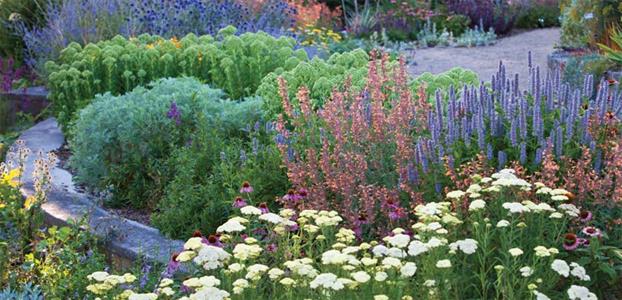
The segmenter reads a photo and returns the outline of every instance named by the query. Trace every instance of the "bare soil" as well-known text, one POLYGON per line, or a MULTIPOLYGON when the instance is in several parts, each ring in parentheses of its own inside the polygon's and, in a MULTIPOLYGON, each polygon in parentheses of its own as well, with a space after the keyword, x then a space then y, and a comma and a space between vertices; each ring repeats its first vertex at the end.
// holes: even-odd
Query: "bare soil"
POLYGON ((480 75, 480 80, 487 81, 498 71, 499 61, 503 61, 508 75, 518 73, 521 87, 526 88, 528 81, 528 52, 532 51, 533 65, 539 65, 544 75, 547 65, 547 56, 554 51, 554 47, 559 42, 560 32, 559 28, 546 28, 523 32, 499 39, 495 45, 483 47, 467 48, 428 48, 415 50, 413 59, 415 63, 409 67, 410 73, 414 75, 420 74, 425 72, 440 73, 455 67, 461 67, 471 69, 480 75))

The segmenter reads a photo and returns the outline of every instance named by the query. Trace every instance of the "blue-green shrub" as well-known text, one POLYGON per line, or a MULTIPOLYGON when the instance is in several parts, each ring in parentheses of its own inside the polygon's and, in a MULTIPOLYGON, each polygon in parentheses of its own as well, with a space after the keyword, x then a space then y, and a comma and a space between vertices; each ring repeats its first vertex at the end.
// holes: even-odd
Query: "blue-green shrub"
POLYGON ((169 172, 166 163, 172 152, 179 148, 192 143, 191 137, 200 124, 216 128, 226 137, 239 135, 244 125, 253 123, 261 118, 261 98, 250 98, 240 102, 226 100, 221 90, 211 88, 195 79, 187 78, 163 79, 150 84, 148 88, 139 87, 122 96, 114 96, 110 94, 98 95, 91 104, 81 111, 75 125, 75 134, 69 142, 73 153, 70 163, 77 173, 76 180, 90 187, 102 189, 111 187, 114 197, 114 204, 124 205, 129 204, 135 207, 153 207, 160 197, 169 177, 169 172))

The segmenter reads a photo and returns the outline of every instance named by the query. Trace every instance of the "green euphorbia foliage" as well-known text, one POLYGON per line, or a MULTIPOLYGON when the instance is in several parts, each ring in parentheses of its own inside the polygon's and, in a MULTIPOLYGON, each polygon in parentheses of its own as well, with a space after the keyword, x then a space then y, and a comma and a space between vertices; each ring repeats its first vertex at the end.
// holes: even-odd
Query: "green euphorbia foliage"
POLYGON ((58 61, 46 63, 46 68, 50 74, 48 80, 51 100, 60 125, 67 132, 78 111, 90 103, 96 94, 108 92, 114 95, 121 95, 140 85, 144 85, 154 80, 167 77, 192 76, 205 81, 211 85, 223 89, 229 98, 236 99, 253 95, 265 75, 273 71, 280 72, 293 69, 301 61, 307 61, 307 56, 304 50, 294 50, 296 41, 288 37, 275 38, 264 32, 236 34, 236 29, 230 26, 221 30, 217 36, 198 36, 190 34, 181 39, 164 39, 158 36, 144 35, 129 39, 119 36, 109 40, 87 45, 83 47, 76 43, 71 44, 63 50, 58 61))
POLYGON ((461 89, 465 84, 469 86, 474 85, 479 85, 479 79, 477 74, 471 70, 455 67, 443 73, 433 74, 429 72, 424 73, 415 78, 411 85, 414 90, 418 90, 422 85, 425 89, 426 95, 428 95, 428 99, 434 99, 434 96, 437 90, 444 92, 444 98, 447 99, 447 92, 452 85, 457 90, 461 89))
POLYGON ((286 80, 287 84, 289 97, 295 106, 297 103, 296 98, 296 94, 300 88, 304 86, 309 89, 309 95, 311 99, 311 103, 316 109, 322 106, 326 98, 328 100, 333 89, 342 87, 347 78, 350 78, 352 86, 357 88, 361 88, 365 85, 367 77, 367 65, 369 61, 369 57, 364 50, 359 49, 351 52, 339 53, 334 54, 326 61, 316 58, 308 62, 302 62, 294 68, 290 70, 278 70, 267 75, 261 82, 257 91, 257 95, 261 96, 264 100, 264 105, 263 107, 267 114, 268 118, 274 118, 279 114, 283 112, 282 103, 277 78, 282 77, 286 80))

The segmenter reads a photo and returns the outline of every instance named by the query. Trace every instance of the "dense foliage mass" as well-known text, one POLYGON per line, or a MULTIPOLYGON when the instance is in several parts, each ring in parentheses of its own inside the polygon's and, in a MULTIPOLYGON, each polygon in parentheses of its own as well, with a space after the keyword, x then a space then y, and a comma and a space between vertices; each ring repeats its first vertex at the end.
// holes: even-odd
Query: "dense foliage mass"
POLYGON ((234 206, 248 202, 253 203, 264 203, 267 207, 276 208, 275 195, 285 194, 289 186, 286 171, 282 166, 280 153, 273 140, 274 130, 271 124, 258 122, 251 126, 247 126, 240 138, 233 138, 203 123, 191 136, 192 144, 176 149, 168 160, 170 179, 166 187, 164 196, 158 203, 152 217, 152 223, 165 234, 180 239, 188 237, 198 228, 208 231, 213 231, 230 215, 234 206), (246 180, 252 180, 252 186, 246 180))
POLYGON ((139 87, 122 96, 114 96, 109 93, 95 97, 92 104, 81 111, 75 126, 75 134, 70 141, 72 152, 71 164, 75 169, 78 182, 86 183, 88 186, 103 189, 112 186, 116 204, 131 204, 135 207, 153 208, 161 196, 170 176, 170 168, 175 167, 166 163, 172 153, 181 147, 192 145, 196 130, 217 129, 218 134, 225 141, 241 135, 242 129, 249 124, 253 124, 262 118, 261 101, 257 98, 251 98, 238 102, 225 99, 222 91, 214 89, 202 84, 195 79, 183 78, 179 79, 165 79, 154 82, 147 88, 139 87))
POLYGON ((144 34, 158 35, 168 39, 176 36, 181 37, 191 33, 198 35, 216 35, 220 29, 229 25, 236 26, 241 33, 263 31, 278 36, 294 24, 296 15, 295 9, 282 0, 271 0, 263 1, 252 10, 247 6, 235 0, 204 1, 200 0, 166 1, 88 0, 72 0, 52 1, 26 0, 27 4, 19 5, 2 3, 0 7, 15 14, 15 20, 5 25, 14 36, 20 37, 24 45, 25 62, 45 75, 44 67, 45 61, 58 59, 61 50, 73 42, 78 43, 83 46, 112 38, 116 35, 120 34, 127 38, 144 34))
POLYGON ((317 109, 323 106, 324 102, 330 95, 333 89, 342 87, 347 77, 356 87, 362 87, 365 82, 367 74, 367 64, 370 58, 365 51, 359 49, 349 52, 333 54, 327 61, 317 58, 307 62, 302 62, 290 70, 286 70, 273 72, 264 77, 257 91, 257 95, 261 96, 264 100, 264 109, 270 119, 275 119, 277 115, 283 112, 277 79, 282 78, 286 79, 288 85, 287 89, 288 95, 294 99, 296 92, 299 88, 304 86, 308 88, 312 103, 313 108, 317 109))
POLYGON ((0 1, 0 34, 0 55, 16 56, 18 60, 0 58, 1 90, 33 84, 28 65, 41 75, 50 90, 53 111, 67 137, 72 155, 68 161, 76 180, 109 206, 148 213, 151 224, 168 237, 189 239, 164 268, 147 264, 139 270, 105 268, 96 239, 85 231, 87 221, 62 228, 42 226, 41 207, 51 186, 50 168, 57 162, 54 154, 35 161, 35 196, 23 198, 18 188, 27 152, 20 141, 7 158, 17 164, 0 166, 0 289, 0 298, 103 299, 375 299, 591 299, 622 296, 622 122, 622 91, 617 80, 599 77, 613 67, 622 65, 619 1, 523 0, 370 1, 262 0, 194 0, 160 1, 97 0, 0 1), (503 63, 490 81, 481 81, 473 71, 456 68, 440 74, 409 75, 407 56, 415 47, 492 46, 498 35, 510 34, 515 26, 525 28, 554 26, 560 22, 563 49, 600 48, 604 53, 570 57, 563 69, 546 71, 529 63, 528 87, 521 87, 519 77, 507 74, 503 63), (20 59, 20 40, 26 50, 20 59))
POLYGON ((64 49, 58 62, 51 62, 46 66, 50 72, 49 81, 50 97, 53 107, 64 130, 68 129, 78 110, 86 106, 96 94, 108 92, 114 95, 120 95, 140 85, 144 85, 159 78, 183 76, 192 76, 204 80, 214 87, 223 89, 231 99, 237 99, 253 95, 261 80, 266 74, 279 69, 291 69, 308 58, 303 50, 294 50, 295 40, 285 37, 275 38, 265 33, 247 33, 237 36, 235 27, 228 27, 221 30, 217 36, 198 36, 191 34, 181 39, 164 39, 158 36, 142 35, 136 38, 126 39, 119 36, 111 40, 88 45, 84 48, 75 43, 64 49))

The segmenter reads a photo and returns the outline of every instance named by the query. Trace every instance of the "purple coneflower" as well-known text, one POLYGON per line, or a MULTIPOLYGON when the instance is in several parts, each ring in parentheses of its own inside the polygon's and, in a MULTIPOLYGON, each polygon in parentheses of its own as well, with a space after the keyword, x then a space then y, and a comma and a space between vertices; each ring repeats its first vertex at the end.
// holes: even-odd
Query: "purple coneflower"
POLYGON ((576 249, 579 245, 579 240, 578 240, 576 235, 572 233, 567 233, 564 238, 563 247, 564 249, 568 251, 572 251, 576 249))
POLYGON ((248 181, 244 181, 241 188, 240 189, 240 193, 251 193, 253 192, 253 188, 248 181))
POLYGON ((582 210, 579 215, 580 219, 581 222, 585 223, 589 222, 592 218, 592 213, 590 211, 582 210))
POLYGON ((592 226, 588 226, 582 229, 582 233, 590 237, 600 237, 602 234, 600 230, 592 226))
MULTIPOLYGON (((286 201, 293 202, 295 203, 296 202, 300 200, 304 196, 300 195, 300 192, 297 193, 294 189, 289 189, 286 195, 285 195, 281 198, 286 201)), ((304 195, 306 196, 306 189, 304 195)))
POLYGON ((247 206, 247 204, 246 200, 241 197, 242 196, 237 196, 234 201, 233 204, 233 206, 237 208, 241 208, 247 206))
POLYGON ((259 204, 258 208, 261 210, 262 214, 270 213, 269 212, 269 210, 267 204, 264 202, 263 202, 259 204))
POLYGON ((179 254, 178 252, 174 252, 171 257, 171 258, 168 263, 167 267, 162 276, 162 277, 166 278, 170 278, 175 274, 178 269, 181 263, 177 261, 177 258, 179 254))
POLYGON ((266 251, 273 253, 276 252, 277 248, 277 245, 273 243, 272 243, 268 245, 267 244, 266 251))
POLYGON ((212 246, 222 248, 223 246, 223 245, 220 241, 219 236, 215 235, 210 235, 207 239, 207 243, 205 243, 209 246, 212 246))
POLYGON ((591 242, 587 239, 582 238, 578 238, 578 243, 583 246, 588 247, 590 243, 591 242))

